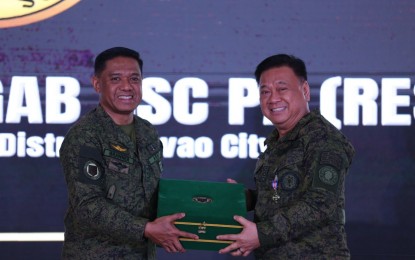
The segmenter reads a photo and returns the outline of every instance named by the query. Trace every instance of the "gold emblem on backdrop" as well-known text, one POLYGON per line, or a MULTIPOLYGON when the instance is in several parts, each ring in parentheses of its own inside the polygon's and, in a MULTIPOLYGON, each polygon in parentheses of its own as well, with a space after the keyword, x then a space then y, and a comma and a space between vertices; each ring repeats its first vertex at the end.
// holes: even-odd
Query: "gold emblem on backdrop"
POLYGON ((5 28, 12 27, 21 26, 41 21, 56 15, 70 8, 81 1, 79 0, 13 0, 0 0, 0 28, 5 28))

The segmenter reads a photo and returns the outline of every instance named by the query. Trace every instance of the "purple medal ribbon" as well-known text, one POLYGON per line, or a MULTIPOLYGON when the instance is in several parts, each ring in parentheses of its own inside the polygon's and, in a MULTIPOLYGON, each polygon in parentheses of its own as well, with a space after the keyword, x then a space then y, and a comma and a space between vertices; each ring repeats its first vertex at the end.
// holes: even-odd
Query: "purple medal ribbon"
POLYGON ((273 181, 272 182, 272 187, 276 192, 278 185, 278 179, 277 179, 273 181))
POLYGON ((275 179, 272 182, 272 188, 273 188, 275 192, 272 198, 275 202, 278 201, 278 200, 280 197, 277 192, 278 184, 278 177, 279 176, 275 175, 275 179))

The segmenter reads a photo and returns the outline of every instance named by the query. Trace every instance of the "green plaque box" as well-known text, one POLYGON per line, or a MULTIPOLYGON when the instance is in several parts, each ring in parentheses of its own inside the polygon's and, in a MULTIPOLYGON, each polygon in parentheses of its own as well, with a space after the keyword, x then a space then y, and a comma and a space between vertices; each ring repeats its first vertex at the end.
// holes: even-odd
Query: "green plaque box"
POLYGON ((198 181, 167 179, 161 179, 159 185, 158 204, 157 217, 183 212, 186 213, 185 217, 175 222, 176 227, 181 230, 199 235, 199 240, 195 240, 184 238, 180 238, 183 247, 187 249, 204 250, 219 250, 229 245, 233 241, 224 241, 216 240, 216 236, 220 234, 234 234, 242 232, 242 226, 232 218, 235 214, 246 217, 245 187, 241 184, 234 184, 222 182, 198 181))

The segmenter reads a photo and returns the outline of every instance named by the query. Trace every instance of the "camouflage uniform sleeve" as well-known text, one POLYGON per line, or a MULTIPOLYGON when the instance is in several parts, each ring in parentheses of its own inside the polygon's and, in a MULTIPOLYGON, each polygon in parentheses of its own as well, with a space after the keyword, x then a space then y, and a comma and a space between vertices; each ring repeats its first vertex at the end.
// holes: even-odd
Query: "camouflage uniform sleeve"
MULTIPOLYGON (((88 235, 99 236, 105 239, 121 242, 128 241, 131 243, 144 241, 144 229, 148 219, 142 218, 135 216, 106 199, 107 195, 103 183, 103 179, 97 180, 88 179, 84 174, 80 174, 81 169, 85 162, 82 163, 81 148, 89 147, 89 151, 100 151, 100 147, 99 142, 95 140, 93 134, 89 135, 85 132, 77 134, 73 132, 66 136, 60 150, 60 159, 67 184, 69 204, 69 210, 73 217, 73 223, 74 229, 88 235)), ((98 168, 97 173, 99 173, 102 160, 99 153, 90 152, 89 158, 96 162, 98 168)))
POLYGON ((280 209, 270 220, 257 223, 258 235, 261 246, 273 245, 295 239, 308 232, 318 229, 328 221, 332 220, 337 221, 344 221, 344 215, 338 213, 339 200, 344 202, 344 185, 345 177, 355 150, 337 139, 317 139, 317 141, 308 143, 303 163, 305 172, 307 185, 303 194, 299 199, 288 205, 280 209))

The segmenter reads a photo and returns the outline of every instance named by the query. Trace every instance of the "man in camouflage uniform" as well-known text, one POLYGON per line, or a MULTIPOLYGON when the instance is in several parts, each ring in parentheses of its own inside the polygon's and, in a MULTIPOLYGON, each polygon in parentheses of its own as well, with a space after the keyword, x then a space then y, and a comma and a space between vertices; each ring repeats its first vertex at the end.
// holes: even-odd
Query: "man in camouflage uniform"
POLYGON ((68 132, 60 149, 60 158, 68 188, 68 209, 65 218, 65 239, 62 255, 64 259, 155 259, 155 244, 159 244, 169 252, 185 252, 178 239, 179 236, 197 239, 195 235, 179 231, 171 222, 184 216, 183 212, 155 219, 158 187, 158 183, 162 172, 162 146, 155 128, 147 121, 132 114, 142 99, 142 60, 137 52, 123 47, 115 47, 102 52, 96 59, 92 83, 96 92, 100 94, 99 105, 80 119, 68 132))
POLYGON ((258 159, 255 171, 256 190, 250 190, 247 194, 248 206, 255 209, 254 223, 235 215, 236 220, 244 226, 244 230, 238 235, 224 235, 217 238, 236 241, 219 253, 230 253, 235 256, 248 256, 253 250, 257 259, 349 259, 350 255, 347 245, 345 229, 344 196, 345 177, 354 155, 354 148, 341 132, 330 123, 317 111, 310 112, 308 105, 310 98, 310 88, 307 82, 306 68, 303 61, 293 56, 279 54, 267 58, 257 66, 255 74, 260 90, 260 102, 262 113, 272 122, 276 129, 269 135, 265 142, 267 146, 266 151, 258 159))

